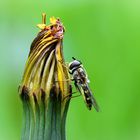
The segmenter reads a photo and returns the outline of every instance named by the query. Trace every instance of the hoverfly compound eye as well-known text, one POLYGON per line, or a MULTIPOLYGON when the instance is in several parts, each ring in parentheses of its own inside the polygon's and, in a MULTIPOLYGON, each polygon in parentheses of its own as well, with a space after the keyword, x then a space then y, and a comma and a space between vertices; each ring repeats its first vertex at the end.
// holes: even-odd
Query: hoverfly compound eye
POLYGON ((81 64, 81 62, 77 60, 72 61, 69 65, 69 69, 71 70, 76 68, 80 66, 81 64))

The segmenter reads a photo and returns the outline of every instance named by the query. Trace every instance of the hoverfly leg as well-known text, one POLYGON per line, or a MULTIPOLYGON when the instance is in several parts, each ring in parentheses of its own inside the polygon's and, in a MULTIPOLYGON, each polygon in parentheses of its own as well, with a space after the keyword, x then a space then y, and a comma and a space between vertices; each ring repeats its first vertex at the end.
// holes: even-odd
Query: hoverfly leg
POLYGON ((74 81, 74 78, 71 78, 71 81, 74 81))
POLYGON ((56 82, 63 82, 74 81, 74 78, 69 78, 71 79, 67 79, 63 81, 57 80, 54 81, 56 82))
POLYGON ((65 63, 64 65, 63 60, 58 60, 67 70, 68 68, 67 62, 66 65, 65 63))
POLYGON ((76 95, 69 98, 75 98, 81 96, 81 94, 78 94, 80 95, 76 95))
POLYGON ((69 71, 69 72, 72 76, 72 72, 69 71))
POLYGON ((59 81, 55 80, 55 82, 66 82, 71 81, 71 79, 67 79, 63 81, 57 80, 59 81))
MULTIPOLYGON (((71 94, 66 95, 63 100, 63 101, 68 97, 78 92, 76 91, 71 94)), ((81 96, 81 94, 79 95, 77 95, 70 97, 70 99, 73 98, 81 96)))
MULTIPOLYGON (((76 92, 78 91, 74 92, 65 96, 63 100, 64 102, 65 99, 73 94, 78 93, 76 92)), ((70 96, 70 98, 71 98, 71 97, 70 96)))

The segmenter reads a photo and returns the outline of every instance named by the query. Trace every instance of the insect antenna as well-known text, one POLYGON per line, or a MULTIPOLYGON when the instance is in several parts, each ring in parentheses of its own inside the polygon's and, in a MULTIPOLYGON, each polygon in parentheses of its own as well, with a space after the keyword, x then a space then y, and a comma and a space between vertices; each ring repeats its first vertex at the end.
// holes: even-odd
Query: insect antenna
POLYGON ((71 58, 74 60, 76 60, 76 58, 74 57, 71 58))

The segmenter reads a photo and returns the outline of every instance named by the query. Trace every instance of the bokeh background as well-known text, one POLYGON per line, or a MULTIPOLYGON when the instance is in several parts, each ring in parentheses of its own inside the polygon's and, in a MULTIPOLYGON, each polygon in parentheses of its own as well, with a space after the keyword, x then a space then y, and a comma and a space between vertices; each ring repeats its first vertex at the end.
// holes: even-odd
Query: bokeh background
POLYGON ((62 0, 39 0, 41 1, 27 0, 22 1, 16 0, 5 0, 0 2, 0 140, 19 140, 20 136, 22 120, 22 105, 19 98, 17 90, 21 80, 30 45, 39 30, 36 26, 36 24, 41 23, 41 13, 46 12, 48 16, 47 19, 48 21, 50 16, 60 17, 66 28, 66 31, 64 41, 64 53, 66 61, 71 61, 71 57, 74 56, 82 61, 88 73, 91 82, 90 87, 94 92, 101 109, 102 110, 98 113, 94 110, 88 111, 83 101, 82 97, 76 98, 71 100, 67 121, 67 134, 68 140, 140 140, 140 0, 72 0, 68 1, 62 0))

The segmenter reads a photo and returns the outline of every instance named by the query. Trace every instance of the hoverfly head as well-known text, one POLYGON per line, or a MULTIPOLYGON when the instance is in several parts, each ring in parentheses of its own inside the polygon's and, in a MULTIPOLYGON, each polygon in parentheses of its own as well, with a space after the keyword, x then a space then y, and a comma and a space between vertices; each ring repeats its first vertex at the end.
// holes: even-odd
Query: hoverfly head
POLYGON ((73 57, 72 56, 73 61, 69 63, 69 70, 72 71, 73 69, 77 69, 78 67, 82 65, 82 62, 73 57))

